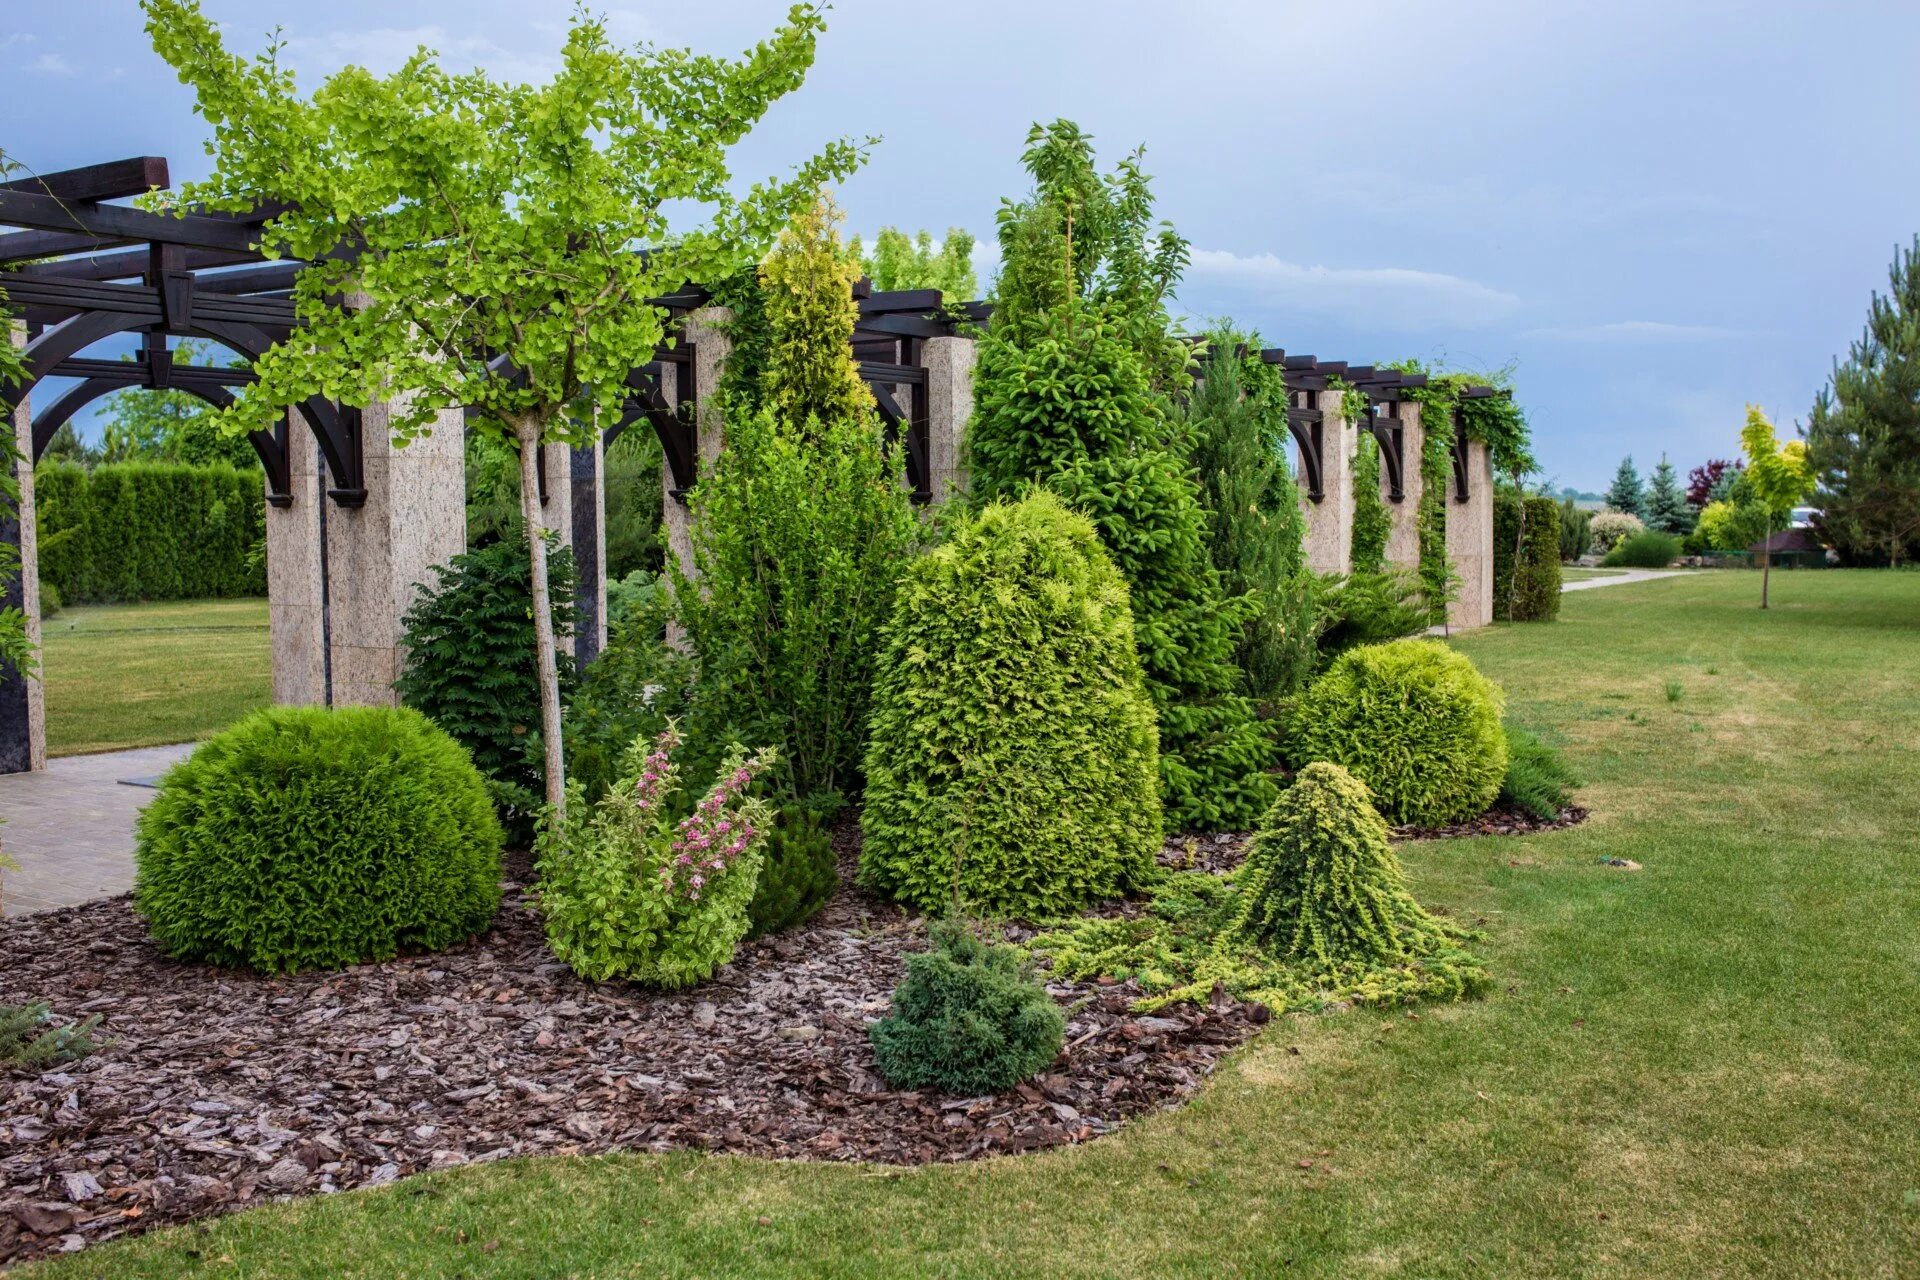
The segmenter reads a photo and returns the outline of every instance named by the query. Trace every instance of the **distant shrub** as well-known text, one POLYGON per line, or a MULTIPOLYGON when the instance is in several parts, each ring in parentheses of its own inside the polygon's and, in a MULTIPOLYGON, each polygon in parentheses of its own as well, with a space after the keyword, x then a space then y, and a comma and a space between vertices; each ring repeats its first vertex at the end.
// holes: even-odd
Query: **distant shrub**
POLYGON ((1046 917, 1123 893, 1150 877, 1162 836, 1154 710, 1144 691, 1125 585, 1088 522, 1041 491, 1016 504, 994 504, 956 525, 947 543, 908 565, 878 663, 868 749, 861 881, 924 910, 945 909, 958 894, 971 910, 997 916, 1046 917))
POLYGON ((1592 513, 1576 506, 1572 497, 1565 498, 1559 507, 1560 531, 1560 555, 1563 562, 1571 562, 1585 554, 1591 542, 1591 527, 1592 513))
POLYGON ((1001 1092, 1048 1066, 1058 1055, 1064 1038, 1064 1017, 1059 1007, 1028 971, 1021 953, 1009 946, 987 944, 955 921, 934 924, 931 950, 908 957, 908 975, 894 993, 890 1014, 871 1026, 870 1035, 881 1074, 897 1088, 934 1088, 945 1094, 967 1097, 1001 1092))
POLYGON ((1625 537, 1644 531, 1646 525, 1639 517, 1630 513, 1609 509, 1604 509, 1592 515, 1588 523, 1591 541, 1591 549, 1594 554, 1605 555, 1617 543, 1625 537))
POLYGON ((95 1048, 92 1033, 99 1021, 97 1014, 77 1023, 55 1025, 48 1004, 37 1002, 22 1006, 0 1006, 0 1067, 31 1071, 76 1061, 89 1055, 95 1048))
POLYGON ((1550 621, 1558 616, 1561 592, 1562 507, 1549 497, 1502 493, 1496 502, 1494 528, 1494 619, 1506 621, 1550 621))
POLYGON ((1666 568, 1681 554, 1682 538, 1673 534, 1650 530, 1646 530, 1621 539, 1603 558, 1602 564, 1609 567, 1666 568))
POLYGON ((799 804, 782 807, 765 843, 762 870, 748 910, 751 938, 795 928, 815 915, 833 895, 839 883, 836 855, 830 834, 818 814, 799 804))
MULTIPOLYGON (((421 586, 403 621, 407 658, 396 687, 406 705, 421 711, 466 748, 489 783, 512 836, 523 845, 531 834, 532 815, 544 803, 540 754, 534 740, 541 722, 528 553, 523 526, 516 525, 505 538, 433 568, 435 583, 421 586)), ((573 624, 574 569, 570 549, 549 542, 549 574, 554 631, 563 636, 573 624)), ((560 644, 558 656, 562 696, 571 696, 574 663, 569 645, 560 644)))
POLYGON ((1500 787, 1499 802, 1519 807, 1539 819, 1551 821, 1572 803, 1571 789, 1579 784, 1579 780, 1557 750, 1523 727, 1508 722, 1504 730, 1508 748, 1508 765, 1500 787))
POLYGON ((1369 786, 1383 813, 1396 822, 1436 826, 1481 814, 1494 800, 1507 767, 1507 748, 1501 725, 1502 694, 1461 654, 1436 641, 1408 639, 1348 651, 1310 689, 1295 711, 1291 753, 1297 765, 1326 760, 1340 765, 1369 786))
POLYGON ((460 745, 414 710, 386 708, 277 707, 255 713, 202 745, 168 773, 137 823, 135 903, 163 951, 182 959, 275 972, 333 968, 445 947, 486 929, 499 903, 502 837, 483 780, 460 745))
POLYGON ((749 796, 750 785, 772 762, 765 753, 749 761, 737 748, 724 762, 714 787, 677 823, 672 816, 680 775, 672 756, 680 737, 671 727, 652 742, 636 739, 625 756, 621 777, 596 805, 588 806, 579 782, 570 782, 567 827, 542 826, 536 845, 540 904, 553 952, 579 975, 597 983, 619 979, 662 988, 682 988, 704 980, 731 958, 749 926, 748 910, 762 865, 762 845, 772 818, 764 801, 749 796))

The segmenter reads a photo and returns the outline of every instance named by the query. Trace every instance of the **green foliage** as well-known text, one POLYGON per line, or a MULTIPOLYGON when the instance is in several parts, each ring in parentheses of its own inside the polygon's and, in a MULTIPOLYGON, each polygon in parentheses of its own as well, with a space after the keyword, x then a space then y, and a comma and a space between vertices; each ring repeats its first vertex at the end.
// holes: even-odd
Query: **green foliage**
POLYGON ((665 640, 672 599, 656 579, 638 582, 631 577, 609 586, 609 637, 600 655, 581 673, 565 711, 569 778, 580 784, 588 801, 596 801, 616 782, 628 748, 635 740, 653 740, 677 717, 686 714, 693 673, 691 658, 665 640))
POLYGON ((1563 562, 1570 562, 1585 554, 1591 541, 1591 527, 1592 513, 1575 505, 1575 500, 1570 496, 1562 501, 1559 511, 1560 535, 1560 557, 1563 562))
POLYGON ((35 483, 42 551, 40 579, 55 586, 66 603, 222 598, 265 594, 265 564, 250 553, 265 540, 263 484, 259 470, 240 470, 222 463, 200 466, 137 462, 86 468, 69 462, 37 467, 35 483))
MULTIPOLYGON (((1422 447, 1417 461, 1421 480, 1421 494, 1416 514, 1418 542, 1417 575, 1426 603, 1429 624, 1441 624, 1447 620, 1447 606, 1458 588, 1458 579, 1446 550, 1447 496, 1452 479, 1452 428, 1457 412, 1462 430, 1470 439, 1485 438, 1474 431, 1494 431, 1510 454, 1505 460, 1507 466, 1532 466, 1526 450, 1526 424, 1509 397, 1495 397, 1505 408, 1490 410, 1491 399, 1462 400, 1461 393, 1470 384, 1497 381, 1500 376, 1437 372, 1417 361, 1404 360, 1386 366, 1405 372, 1427 374, 1427 385, 1404 392, 1420 409, 1422 447)), ((1496 452, 1494 442, 1489 441, 1490 455, 1496 452)))
POLYGON ((1371 432, 1363 431, 1358 435, 1353 466, 1354 508, 1351 542, 1352 571, 1359 573, 1376 573, 1383 570, 1392 521, 1382 494, 1382 460, 1377 442, 1371 432))
MULTIPOLYGON (((657 435, 642 422, 621 433, 605 450, 603 468, 606 573, 610 585, 637 572, 659 574, 663 565, 661 450, 657 435)), ((467 542, 470 548, 482 547, 504 539, 519 539, 516 531, 524 525, 520 495, 520 465, 514 446, 494 435, 475 432, 466 441, 467 542)))
POLYGON ((1303 563, 1305 525, 1300 496, 1284 457, 1292 441, 1286 425, 1287 393, 1276 368, 1242 352, 1259 350, 1259 338, 1222 329, 1210 336, 1201 378, 1185 405, 1185 432, 1191 443, 1191 466, 1200 483, 1200 500, 1206 516, 1208 551, 1226 598, 1247 597, 1255 604, 1242 629, 1234 657, 1251 691, 1264 701, 1287 696, 1306 684, 1314 669, 1315 582, 1303 563))
POLYGON ((208 741, 168 773, 137 823, 135 904, 162 950, 181 959, 274 972, 335 968, 445 947, 487 929, 499 902, 502 836, 482 778, 458 743, 411 709, 278 707, 255 713, 208 741))
POLYGON ((91 1034, 101 1020, 97 1014, 77 1023, 54 1025, 50 1008, 44 1001, 20 1006, 0 1005, 0 1069, 35 1071, 83 1059, 97 1048, 91 1034))
POLYGON ((1508 621, 1553 621, 1559 613, 1562 586, 1563 508, 1550 497, 1525 495, 1504 489, 1496 497, 1493 538, 1494 562, 1493 617, 1508 621))
POLYGON ((1669 567, 1681 552, 1681 539, 1672 534, 1648 529, 1622 539, 1603 557, 1602 566, 1657 569, 1669 567))
POLYGON ((1396 822, 1437 826, 1481 814, 1494 800, 1507 765, 1507 750, 1500 723, 1503 695, 1465 656, 1434 640, 1408 639, 1350 650, 1333 663, 1302 699, 1295 714, 1290 751, 1296 765, 1328 760, 1350 771, 1371 789, 1383 813, 1396 822))
POLYGON ((866 255, 857 236, 849 248, 877 291, 939 289, 949 304, 976 298, 978 287, 972 261, 975 237, 960 228, 951 228, 936 248, 930 232, 923 230, 911 237, 894 227, 884 227, 878 235, 872 256, 866 255))
POLYGON ((874 688, 860 875, 864 884, 925 910, 943 910, 957 897, 971 910, 994 916, 1050 917, 1126 892, 1148 879, 1162 838, 1154 715, 1143 684, 1125 586, 1090 524, 1042 491, 1015 505, 995 504, 956 524, 947 543, 909 565, 885 636, 874 688))
POLYGON ((760 876, 748 908, 750 938, 795 928, 815 915, 833 895, 839 884, 837 861, 831 835, 816 812, 802 805, 783 806, 772 829, 767 833, 760 876))
MULTIPOLYGON (((541 758, 537 740, 540 712, 524 531, 515 526, 506 540, 462 554, 433 569, 434 584, 423 584, 403 620, 407 662, 396 686, 404 704, 423 713, 466 748, 490 785, 516 840, 525 840, 540 802, 541 758)), ((573 622, 573 567, 569 548, 549 548, 555 630, 564 634, 573 622)), ((570 691, 573 679, 571 653, 557 655, 563 691, 570 691)))
POLYGON ((1594 553, 1603 555, 1612 549, 1622 539, 1641 532, 1646 528, 1638 515, 1613 509, 1607 509, 1594 514, 1589 522, 1591 548, 1594 553))
POLYGON ((1725 553, 1744 552, 1767 536, 1769 519, 1767 509, 1755 502, 1713 501, 1701 510, 1695 533, 1708 549, 1725 553))
POLYGON ((1500 803, 1516 806, 1542 820, 1553 820, 1572 803, 1571 789, 1581 784, 1579 779, 1556 749, 1525 728, 1509 721, 1504 727, 1508 750, 1508 765, 1501 783, 1498 799, 1500 803))
POLYGON ((1363 784, 1335 764, 1309 764, 1280 796, 1257 833, 1244 865, 1228 879, 1191 872, 1171 875, 1156 892, 1150 911, 1135 919, 1089 919, 1034 940, 1034 950, 1052 956, 1054 971, 1075 979, 1102 976, 1137 980, 1149 994, 1142 1007, 1157 1007, 1176 1000, 1206 1001, 1217 983, 1234 996, 1258 1001, 1277 1011, 1320 1009, 1338 1003, 1392 1005, 1432 999, 1457 1000, 1485 989, 1489 980, 1479 961, 1460 948, 1468 933, 1427 913, 1407 892, 1383 822, 1363 784))
POLYGON ((984 942, 957 921, 934 924, 931 950, 908 957, 908 975, 893 994, 890 1014, 871 1026, 870 1035, 880 1073, 898 1089, 932 1088, 951 1096, 970 1097, 1001 1092, 1044 1069, 1061 1052, 1065 1023, 1061 1010, 1031 973, 1017 948, 984 942))
POLYGON ((1391 568, 1380 572, 1322 576, 1315 585, 1315 633, 1320 660, 1324 663, 1353 648, 1423 634, 1431 623, 1428 605, 1419 579, 1405 569, 1391 568))
POLYGON ((1531 427, 1514 393, 1514 379, 1510 368, 1488 372, 1448 375, 1457 387, 1470 383, 1492 387, 1504 394, 1458 400, 1460 429, 1466 439, 1486 444, 1492 469, 1496 476, 1508 478, 1516 482, 1538 470, 1538 464, 1532 452, 1531 427))
POLYGON ((1649 528, 1682 537, 1692 531, 1695 521, 1695 510, 1689 505, 1672 464, 1663 453, 1647 492, 1644 515, 1649 528))
MULTIPOLYGON (((126 388, 103 400, 104 416, 101 443, 92 461, 105 463, 152 462, 205 466, 220 463, 251 472, 259 469, 259 456, 246 436, 225 434, 218 427, 218 410, 206 400, 187 392, 169 389, 126 388)), ((171 357, 174 364, 237 367, 245 362, 230 353, 223 359, 210 356, 211 343, 187 339, 174 343, 171 357)), ((130 353, 120 358, 128 363, 140 358, 130 353)))
POLYGON ((737 747, 724 761, 717 781, 684 819, 673 820, 680 770, 672 755, 680 740, 672 726, 654 740, 635 739, 622 762, 622 778, 591 808, 574 782, 564 827, 544 820, 536 847, 540 903, 551 948, 575 972, 593 982, 621 980, 670 989, 698 984, 729 960, 749 928, 748 907, 755 894, 771 814, 765 802, 748 794, 750 786, 771 761, 765 751, 750 760, 737 747))
POLYGON ((836 228, 843 215, 823 194, 808 208, 795 214, 759 270, 767 335, 760 404, 780 423, 796 433, 827 428, 844 421, 865 421, 873 412, 874 400, 849 352, 859 307, 850 290, 861 274, 858 259, 843 251, 836 228))
POLYGON ((1612 510, 1645 519, 1645 495, 1643 485, 1630 455, 1623 458, 1606 496, 1607 507, 1612 510))

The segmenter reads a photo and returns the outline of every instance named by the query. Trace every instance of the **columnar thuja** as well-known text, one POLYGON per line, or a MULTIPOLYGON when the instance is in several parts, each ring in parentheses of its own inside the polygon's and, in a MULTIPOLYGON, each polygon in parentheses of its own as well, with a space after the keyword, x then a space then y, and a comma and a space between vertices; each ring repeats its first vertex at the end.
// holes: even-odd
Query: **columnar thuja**
MULTIPOLYGON (((864 144, 836 140, 799 166, 791 178, 731 195, 728 153, 773 102, 803 82, 825 21, 818 8, 797 4, 786 23, 739 61, 612 45, 600 20, 575 17, 554 79, 542 86, 500 84, 479 73, 450 75, 424 47, 390 77, 349 66, 302 99, 274 46, 254 61, 230 54, 195 0, 142 0, 154 45, 190 86, 214 132, 215 172, 180 195, 215 210, 282 202, 287 208, 260 228, 264 249, 322 263, 301 273, 293 295, 301 327, 255 362, 258 387, 227 414, 236 427, 264 428, 282 407, 318 394, 352 405, 394 401, 391 429, 401 442, 421 432, 435 411, 465 406, 475 427, 509 437, 521 452, 522 510, 530 530, 541 529, 537 455, 542 442, 581 444, 619 415, 627 377, 663 340, 666 312, 650 299, 740 270, 822 183, 848 175, 863 159, 864 144), (672 233, 663 206, 705 206, 708 221, 693 231, 672 233)), ((565 809, 559 698, 544 537, 528 538, 539 659, 547 803, 565 809)))

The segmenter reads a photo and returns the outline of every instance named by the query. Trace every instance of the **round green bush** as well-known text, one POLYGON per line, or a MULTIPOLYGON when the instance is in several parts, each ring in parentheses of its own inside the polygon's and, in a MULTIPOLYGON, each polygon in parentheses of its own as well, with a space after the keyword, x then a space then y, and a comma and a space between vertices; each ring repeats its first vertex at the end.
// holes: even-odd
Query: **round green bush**
POLYGON ((946 909, 958 895, 974 913, 1025 918, 1050 918, 1126 892, 1150 877, 1162 836, 1154 710, 1143 685, 1126 588, 1089 522, 1043 491, 1013 505, 995 504, 957 525, 948 542, 906 570, 878 666, 867 754, 861 880, 868 886, 925 910, 946 909))
POLYGON ((1615 544, 1602 559, 1602 566, 1658 569, 1668 567, 1682 552, 1682 538, 1672 534, 1653 530, 1645 530, 1625 537, 1615 544))
POLYGON ((1290 753, 1297 767, 1319 760, 1341 765, 1370 788, 1381 813, 1399 823, 1437 825, 1463 820, 1485 811, 1496 797, 1507 766, 1507 746, 1501 723, 1502 695, 1465 657, 1435 640, 1407 639, 1347 651, 1315 682, 1296 708, 1290 753))
POLYGON ((908 958, 908 974, 893 995, 890 1015, 869 1027, 880 1073, 897 1088, 933 1088, 953 1096, 975 1096, 1002 1091, 1046 1067, 1061 1051, 1065 1016, 1041 984, 1032 977, 1020 953, 1010 946, 989 944, 971 934, 963 925, 949 921, 934 925, 932 950, 908 958))
POLYGON ((500 901, 502 834, 484 781, 463 748, 419 713, 408 709, 282 707, 258 712, 212 739, 167 773, 137 824, 135 904, 162 950, 183 959, 276 972, 331 968, 445 947, 486 929, 500 901))

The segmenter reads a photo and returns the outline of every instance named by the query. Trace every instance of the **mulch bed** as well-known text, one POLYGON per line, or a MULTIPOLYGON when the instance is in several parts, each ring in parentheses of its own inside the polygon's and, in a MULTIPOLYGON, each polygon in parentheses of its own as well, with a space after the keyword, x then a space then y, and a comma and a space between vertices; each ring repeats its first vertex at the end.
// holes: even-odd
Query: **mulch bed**
POLYGON ((1518 835, 1566 829, 1583 823, 1589 816, 1589 810, 1576 805, 1563 809, 1554 819, 1542 819, 1516 806, 1499 806, 1464 822, 1438 827, 1405 826, 1393 828, 1391 834, 1395 841, 1427 840, 1494 835, 1518 835))
MULTIPOLYGON (((0 1004, 47 1000, 62 1020, 99 1014, 103 1047, 86 1060, 38 1076, 0 1071, 0 1265, 283 1197, 379 1184, 419 1171, 523 1155, 690 1148, 784 1158, 914 1164, 1020 1152, 1088 1140, 1193 1093, 1222 1057, 1267 1021, 1266 1009, 1225 999, 1136 1016, 1130 985, 1054 984, 1049 989, 1069 1009, 1065 1051, 1047 1073, 1000 1096, 958 1100, 890 1089, 875 1071, 867 1033, 924 937, 922 923, 848 885, 808 927, 748 945, 712 982, 672 995, 581 982, 547 952, 536 914, 516 885, 488 935, 452 950, 334 973, 270 979, 174 962, 157 953, 125 896, 0 924, 0 1004)), ((1169 842, 1166 862, 1223 869, 1238 861, 1238 837, 1169 842)), ((842 872, 850 877, 857 835, 841 834, 842 872)))

